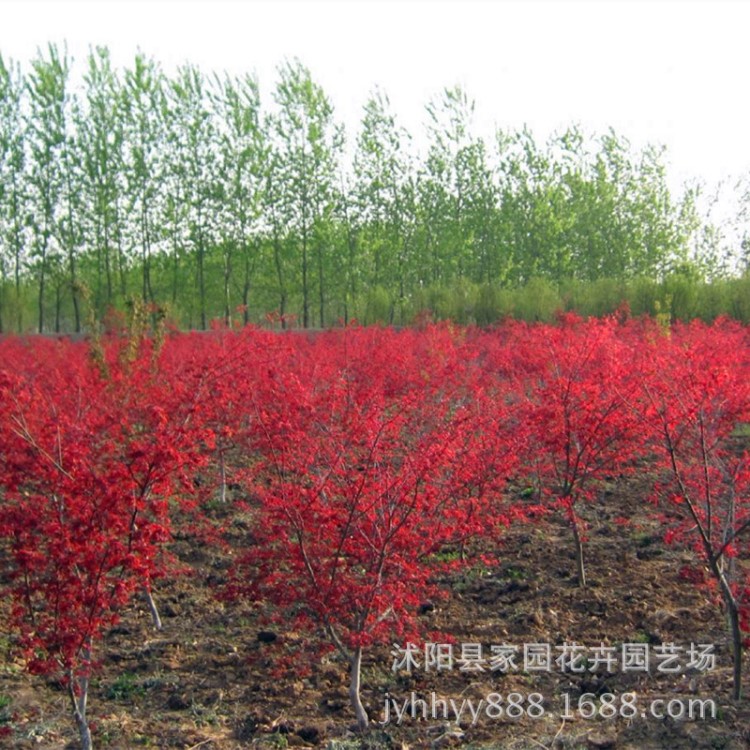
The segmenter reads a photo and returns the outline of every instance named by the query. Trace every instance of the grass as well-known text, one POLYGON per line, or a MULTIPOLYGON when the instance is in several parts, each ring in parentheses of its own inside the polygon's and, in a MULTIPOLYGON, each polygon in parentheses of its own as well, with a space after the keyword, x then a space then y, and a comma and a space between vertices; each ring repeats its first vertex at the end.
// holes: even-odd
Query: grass
POLYGON ((12 715, 10 710, 11 702, 11 697, 4 694, 0 694, 0 728, 11 721, 12 715))
POLYGON ((122 673, 106 691, 106 697, 111 700, 116 700, 129 701, 136 697, 142 696, 146 693, 143 686, 132 673, 122 673))

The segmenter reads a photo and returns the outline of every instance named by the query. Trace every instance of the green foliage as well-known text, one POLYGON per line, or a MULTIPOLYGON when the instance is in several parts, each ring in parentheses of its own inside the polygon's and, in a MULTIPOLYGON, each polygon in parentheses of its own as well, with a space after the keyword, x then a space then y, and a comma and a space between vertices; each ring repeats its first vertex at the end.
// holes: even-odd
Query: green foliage
POLYGON ((375 323, 388 324, 392 322, 393 310, 392 301, 387 289, 381 286, 375 286, 368 291, 365 296, 363 313, 361 322, 366 325, 370 325, 375 323))
MULTIPOLYGON (((288 61, 279 67, 270 108, 261 105, 259 82, 252 76, 208 76, 189 63, 167 76, 156 61, 139 53, 125 70, 114 69, 106 46, 92 49, 78 90, 66 50, 52 45, 32 60, 28 72, 0 58, 0 330, 77 331, 85 327, 81 290, 86 288, 98 320, 111 308, 122 311, 132 295, 171 311, 177 325, 206 329, 216 319, 260 322, 270 313, 305 326, 329 326, 343 320, 405 324, 426 309, 436 318, 490 324, 510 314, 529 320, 550 320, 559 308, 596 316, 614 312, 626 300, 633 314, 655 314, 657 300, 671 319, 728 315, 750 321, 748 277, 734 277, 748 243, 734 249, 722 224, 699 212, 701 189, 693 185, 677 198, 667 188, 664 149, 653 145, 637 150, 614 130, 592 136, 573 126, 540 143, 528 129, 498 133, 491 143, 473 133, 474 102, 461 87, 446 88, 426 104, 426 152, 418 155, 383 91, 376 89, 364 103, 361 126, 348 149, 331 100, 301 61, 288 61)), ((750 193, 740 185, 738 225, 747 220, 750 193)))
POLYGON ((110 685, 106 692, 107 699, 112 700, 130 701, 137 697, 144 695, 145 691, 142 684, 138 681, 136 676, 131 673, 123 673, 110 685))
POLYGON ((524 286, 518 289, 514 295, 513 313, 515 317, 531 322, 543 321, 547 322, 553 320, 555 313, 563 308, 562 300, 553 284, 549 281, 540 277, 534 277, 524 286))

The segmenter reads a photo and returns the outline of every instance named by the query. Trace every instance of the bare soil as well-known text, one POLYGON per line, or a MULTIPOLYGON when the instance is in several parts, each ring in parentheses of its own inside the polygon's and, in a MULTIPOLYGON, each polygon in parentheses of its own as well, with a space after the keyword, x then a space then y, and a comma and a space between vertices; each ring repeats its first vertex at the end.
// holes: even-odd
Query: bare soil
MULTIPOLYGON (((517 671, 462 672, 454 661, 453 670, 394 672, 390 645, 370 650, 363 666, 363 700, 374 723, 363 736, 353 730, 345 663, 333 652, 306 666, 298 651, 304 636, 278 625, 269 627, 253 603, 226 603, 217 598, 231 559, 247 541, 246 525, 240 517, 231 524, 234 539, 229 551, 180 539, 174 549, 191 574, 165 582, 155 594, 165 623, 162 632, 153 630, 147 608, 138 601, 98 648, 103 662, 92 685, 89 709, 96 747, 129 750, 142 747, 217 750, 248 748, 318 747, 336 749, 473 747, 518 750, 546 748, 685 749, 741 750, 750 747, 750 704, 731 700, 732 664, 723 611, 681 569, 694 560, 688 551, 663 546, 660 526, 649 518, 643 488, 631 480, 614 483, 583 511, 591 523, 586 549, 589 583, 585 591, 576 586, 572 536, 564 518, 512 526, 501 540, 497 565, 480 565, 450 578, 447 601, 424 603, 425 630, 445 634, 440 642, 453 641, 454 658, 460 656, 461 644, 480 643, 487 657, 493 644, 550 644, 553 651, 567 641, 591 647, 629 643, 649 644, 652 655, 664 644, 715 644, 715 669, 660 673, 653 662, 648 672, 622 672, 620 658, 615 669, 578 672, 523 670, 523 653, 517 671), (524 715, 512 719, 484 709, 474 723, 466 706, 460 721, 441 715, 443 702, 488 707, 500 694, 505 709, 509 693, 519 693, 524 715), (647 712, 653 701, 662 713, 671 700, 715 701, 715 718, 656 718, 647 712), (403 722, 380 725, 388 698, 407 710, 403 722), (542 695, 540 715, 528 716, 530 694, 542 695), (622 705, 622 696, 634 692, 635 715, 622 705), (607 694, 614 695, 616 716, 608 719, 606 710, 607 694), (616 522, 622 516, 632 520, 628 527, 616 522), (570 710, 564 718, 566 694, 570 710)), ((65 693, 55 684, 26 674, 14 653, 12 635, 0 631, 0 747, 47 750, 77 747, 65 693)), ((217 508, 217 515, 231 515, 231 505, 217 508)))

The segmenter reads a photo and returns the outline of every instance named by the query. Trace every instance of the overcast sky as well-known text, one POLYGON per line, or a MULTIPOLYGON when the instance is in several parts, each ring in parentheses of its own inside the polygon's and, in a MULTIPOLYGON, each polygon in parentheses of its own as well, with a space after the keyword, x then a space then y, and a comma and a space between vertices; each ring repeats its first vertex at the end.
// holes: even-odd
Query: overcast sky
POLYGON ((168 72, 187 60, 208 71, 255 72, 267 97, 274 84, 276 67, 286 58, 299 57, 329 94, 351 137, 360 119, 363 102, 376 84, 386 91, 402 123, 418 136, 426 102, 444 87, 460 83, 477 102, 477 130, 485 136, 498 127, 515 129, 527 124, 540 138, 573 122, 598 133, 611 126, 638 146, 651 142, 666 144, 673 183, 697 176, 711 183, 725 176, 750 174, 750 55, 750 1, 739 0, 349 0, 0 0, 0 53, 25 65, 47 41, 67 42, 69 51, 80 64, 91 45, 108 45, 118 66, 129 65, 137 48, 159 60, 168 72))

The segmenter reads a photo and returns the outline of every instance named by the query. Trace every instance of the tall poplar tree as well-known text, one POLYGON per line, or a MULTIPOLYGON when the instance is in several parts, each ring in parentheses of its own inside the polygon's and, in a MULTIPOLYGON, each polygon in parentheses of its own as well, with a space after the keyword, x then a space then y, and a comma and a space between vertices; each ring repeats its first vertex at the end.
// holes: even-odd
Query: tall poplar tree
POLYGON ((154 302, 155 294, 152 279, 153 254, 158 247, 162 236, 161 217, 163 212, 161 193, 164 187, 164 167, 166 143, 165 128, 165 83, 162 71, 154 61, 139 53, 135 57, 133 67, 125 72, 124 110, 125 158, 124 170, 127 195, 127 235, 131 258, 138 258, 141 268, 141 296, 144 301, 154 302))
POLYGON ((222 177, 215 168, 216 127, 206 92, 205 80, 201 71, 195 66, 185 65, 178 70, 176 79, 172 80, 168 88, 169 177, 180 184, 180 194, 185 203, 185 230, 186 242, 195 263, 195 285, 197 293, 199 327, 205 331, 208 324, 207 286, 209 282, 208 257, 216 242, 219 188, 222 177))
POLYGON ((24 135, 22 116, 23 80, 19 66, 10 61, 6 63, 0 54, 0 287, 0 333, 15 327, 18 332, 23 331, 22 276, 24 271, 26 243, 25 223, 26 203, 26 185, 24 179, 25 160, 24 135), (9 314, 12 308, 13 320, 9 314))
POLYGON ((212 103, 217 113, 219 171, 223 178, 220 187, 221 200, 218 207, 219 215, 220 244, 222 256, 222 303, 224 320, 228 323, 231 315, 232 280, 236 262, 241 266, 240 298, 246 323, 248 320, 252 279, 259 261, 261 228, 260 223, 268 147, 262 125, 259 86, 256 78, 249 75, 234 78, 227 75, 217 79, 212 103))
POLYGON ((353 205, 357 215, 361 248, 358 257, 350 256, 348 265, 352 293, 356 295, 359 286, 396 295, 391 304, 390 318, 393 319, 395 302, 402 308, 413 278, 413 260, 412 256, 415 215, 412 176, 414 165, 409 153, 410 135, 397 123, 386 94, 377 89, 366 102, 354 160, 353 205))
POLYGON ((65 164, 63 155, 67 145, 67 112, 66 89, 69 72, 69 64, 66 51, 60 52, 56 45, 49 45, 46 57, 40 52, 32 62, 32 71, 27 80, 30 101, 25 130, 29 146, 30 162, 28 177, 31 206, 32 243, 31 248, 32 266, 37 285, 38 332, 43 333, 47 327, 47 293, 50 282, 54 283, 56 292, 56 323, 59 323, 61 271, 63 261, 58 228, 65 187, 65 164))
POLYGON ((311 308, 317 284, 318 324, 326 324, 327 276, 333 258, 329 258, 330 224, 335 206, 338 167, 343 145, 343 130, 334 119, 333 106, 321 87, 312 80, 309 70, 298 61, 288 62, 279 69, 279 79, 274 93, 277 109, 272 118, 275 155, 270 159, 274 169, 272 178, 280 192, 280 200, 277 205, 289 234, 297 249, 300 265, 303 327, 309 327, 313 322, 311 308))
POLYGON ((126 256, 123 244, 124 202, 124 92, 117 72, 113 69, 108 49, 99 47, 89 53, 84 79, 84 101, 83 116, 79 118, 78 127, 82 154, 84 205, 87 243, 93 256, 89 261, 93 268, 93 302, 99 313, 114 303, 116 296, 123 300, 127 294, 126 256))

